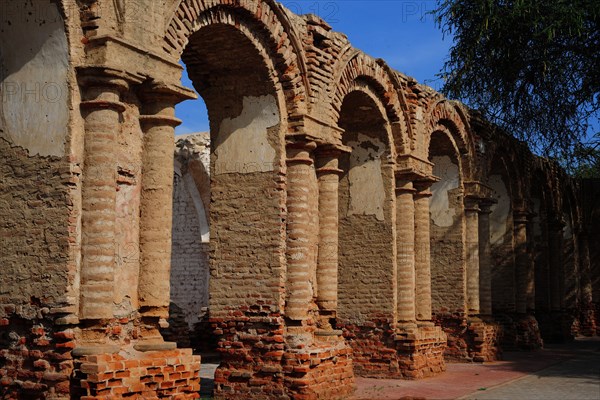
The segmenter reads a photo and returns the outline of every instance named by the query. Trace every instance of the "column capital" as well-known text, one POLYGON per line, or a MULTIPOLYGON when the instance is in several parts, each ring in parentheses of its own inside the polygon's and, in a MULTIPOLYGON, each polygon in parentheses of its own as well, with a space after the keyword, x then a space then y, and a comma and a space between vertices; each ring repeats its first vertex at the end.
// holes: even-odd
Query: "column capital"
POLYGON ((480 204, 479 199, 471 197, 464 197, 464 208, 465 212, 474 212, 478 213, 481 212, 480 204))
POLYGON ((184 86, 170 84, 163 81, 151 80, 153 81, 147 81, 137 87, 137 95, 144 104, 146 109, 148 104, 159 103, 165 106, 173 106, 183 101, 197 99, 198 97, 194 91, 184 86))
POLYGON ((437 182, 441 179, 432 175, 426 178, 421 179, 413 182, 413 184, 417 192, 415 194, 416 197, 431 197, 432 193, 430 189, 433 183, 437 182))
POLYGON ((419 158, 411 154, 405 154, 397 157, 395 168, 396 178, 401 179, 415 181, 425 181, 433 177, 433 163, 419 158))
POLYGON ((316 149, 317 145, 313 137, 306 135, 294 135, 292 140, 287 139, 286 146, 286 162, 288 166, 299 164, 314 165, 314 161, 310 154, 316 149))
POLYGON ((482 214, 489 214, 492 212, 491 207, 499 202, 495 199, 491 198, 484 198, 479 201, 479 213, 482 214))
POLYGON ((412 181, 396 177, 396 181, 395 190, 397 195, 401 194, 406 193, 414 194, 417 190, 415 189, 412 181))
POLYGON ((479 181, 464 181, 464 197, 473 199, 478 201, 491 198, 493 192, 492 188, 486 185, 479 181))
POLYGON ((531 210, 521 208, 517 208, 513 210, 513 219, 515 224, 519 223, 521 224, 525 224, 531 221, 531 216, 532 218, 535 214, 530 211, 531 210))
POLYGON ((314 152, 317 157, 330 158, 336 158, 345 153, 351 153, 352 149, 351 147, 340 144, 326 142, 322 142, 316 141, 317 146, 314 152))
POLYGON ((122 93, 128 90, 131 85, 142 83, 143 78, 140 76, 116 69, 102 66, 80 66, 76 68, 78 81, 79 85, 86 88, 99 87, 111 87, 122 93))

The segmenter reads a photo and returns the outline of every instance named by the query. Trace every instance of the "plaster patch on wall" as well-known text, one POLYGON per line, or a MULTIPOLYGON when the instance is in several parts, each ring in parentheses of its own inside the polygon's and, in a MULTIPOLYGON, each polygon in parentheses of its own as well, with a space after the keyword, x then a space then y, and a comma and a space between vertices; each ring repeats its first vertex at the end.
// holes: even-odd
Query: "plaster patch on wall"
POLYGON ((507 223, 511 207, 510 195, 501 175, 490 175, 488 183, 493 190, 493 196, 498 202, 491 207, 490 222, 490 240, 491 244, 503 244, 506 232, 507 232, 507 223))
POLYGON ((14 144, 28 150, 30 156, 63 156, 65 151, 65 142, 69 117, 67 77, 69 57, 68 45, 63 21, 56 4, 48 0, 34 5, 25 5, 21 2, 3 2, 6 13, 0 16, 0 21, 3 31, 0 37, 0 94, 2 98, 0 106, 0 136, 14 144), (6 20, 10 16, 24 16, 10 24, 6 20), (39 16, 39 9, 44 9, 43 21, 39 16), (28 12, 29 7, 38 12, 28 12))
POLYGON ((350 167, 348 177, 349 181, 350 201, 348 215, 373 215, 380 221, 384 221, 384 213, 385 191, 381 168, 381 157, 385 150, 385 144, 378 139, 362 134, 358 134, 358 140, 347 144, 353 148, 350 158, 350 167))
POLYGON ((243 109, 240 115, 234 118, 225 118, 221 123, 214 150, 216 156, 215 167, 215 174, 265 172, 274 170, 274 165, 276 154, 275 150, 268 140, 268 129, 280 123, 279 111, 275 97, 271 95, 257 97, 249 96, 243 98, 243 109))
POLYGON ((208 243, 210 238, 209 227, 208 221, 203 203, 199 192, 195 182, 193 178, 190 174, 183 174, 183 181, 188 192, 191 197, 197 213, 198 220, 200 227, 201 243, 208 243))
POLYGON ((433 170, 433 174, 441 179, 431 186, 432 197, 430 199, 430 206, 431 220, 436 226, 443 227, 451 227, 454 223, 454 218, 456 214, 456 210, 450 206, 448 196, 450 191, 459 187, 460 183, 459 171, 459 167, 453 162, 449 156, 436 156, 431 159, 434 164, 433 170))

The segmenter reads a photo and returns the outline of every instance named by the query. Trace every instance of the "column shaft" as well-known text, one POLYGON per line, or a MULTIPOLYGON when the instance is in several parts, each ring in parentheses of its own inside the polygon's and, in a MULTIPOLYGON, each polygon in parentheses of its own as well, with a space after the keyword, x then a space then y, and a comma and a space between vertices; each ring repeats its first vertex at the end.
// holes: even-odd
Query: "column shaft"
POLYGON ((562 226, 556 226, 555 224, 549 225, 549 255, 550 261, 549 265, 550 269, 550 293, 551 311, 560 311, 562 307, 563 296, 562 291, 563 286, 561 282, 562 276, 562 258, 563 260, 562 249, 563 239, 562 226))
POLYGON ((533 218, 529 218, 527 226, 527 259, 528 267, 526 273, 526 305, 527 311, 533 313, 535 310, 535 298, 536 294, 535 277, 536 245, 536 243, 533 232, 534 232, 534 223, 533 218))
POLYGON ((480 208, 479 221, 479 262, 480 308, 480 314, 490 316, 492 313, 492 286, 491 263, 490 227, 490 205, 486 204, 482 204, 480 208))
POLYGON ((174 129, 180 122, 174 115, 174 107, 173 102, 160 102, 158 93, 156 99, 144 105, 144 115, 140 115, 140 123, 144 134, 142 164, 142 188, 140 210, 140 271, 138 292, 140 305, 146 308, 144 315, 167 317, 170 294, 170 273, 172 222, 172 204, 174 152, 174 129))
POLYGON ((514 243, 516 278, 516 309, 517 313, 526 313, 527 309, 527 288, 528 284, 527 280, 528 270, 530 268, 527 250, 527 216, 523 213, 519 213, 514 215, 514 243))
POLYGON ((418 321, 430 321, 432 317, 431 288, 430 224, 429 201, 431 194, 428 189, 421 190, 414 195, 415 217, 415 270, 416 316, 418 321))
POLYGON ((309 279, 311 259, 314 255, 311 246, 310 212, 309 205, 310 181, 309 176, 314 173, 313 159, 311 157, 311 152, 317 146, 312 142, 290 143, 286 146, 287 154, 287 231, 288 235, 287 242, 287 300, 285 313, 287 317, 293 320, 307 320, 309 306, 312 296, 309 279))
POLYGON ((335 151, 319 152, 317 160, 317 171, 319 190, 319 243, 317 263, 317 302, 321 311, 334 314, 337 308, 338 276, 338 200, 339 177, 342 171, 338 168, 339 152, 335 151))
POLYGON ((124 106, 120 101, 120 92, 126 85, 125 81, 109 82, 109 77, 99 77, 97 82, 94 77, 88 77, 83 84, 86 88, 84 94, 85 101, 80 104, 85 121, 85 155, 82 190, 82 238, 81 293, 80 306, 81 318, 90 319, 112 318, 114 305, 115 233, 115 224, 116 212, 117 136, 120 129, 120 121, 124 106))
POLYGON ((467 305, 469 315, 477 315, 480 311, 480 290, 479 283, 480 279, 479 250, 479 208, 475 201, 466 199, 465 215, 466 229, 466 248, 467 266, 466 270, 467 278, 467 305))
POLYGON ((416 323, 415 294, 415 202, 413 196, 415 191, 412 182, 408 181, 402 182, 397 180, 396 187, 396 220, 397 242, 397 255, 398 273, 397 278, 398 302, 397 307, 398 321, 404 323, 416 323))

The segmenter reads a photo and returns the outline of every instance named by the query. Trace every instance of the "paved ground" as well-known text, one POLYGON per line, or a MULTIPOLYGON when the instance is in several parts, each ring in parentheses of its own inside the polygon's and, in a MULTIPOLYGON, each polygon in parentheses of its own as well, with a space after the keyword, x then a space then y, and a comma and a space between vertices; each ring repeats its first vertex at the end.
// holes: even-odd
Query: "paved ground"
POLYGON ((382 380, 358 378, 355 400, 437 399, 460 399, 531 400, 539 399, 548 400, 556 399, 565 400, 600 400, 600 337, 580 340, 564 345, 548 345, 545 349, 534 352, 506 352, 503 361, 483 364, 447 364, 447 372, 436 377, 417 381, 382 380))
MULTIPOLYGON (((564 345, 548 345, 545 349, 534 352, 506 352, 503 361, 483 364, 448 364, 447 372, 436 377, 415 381, 357 378, 357 390, 352 400, 450 399, 527 400, 600 400, 600 337, 578 340, 564 345)), ((212 363, 203 363, 201 372, 202 382, 202 398, 207 399, 212 388, 212 379, 217 365, 212 363)))

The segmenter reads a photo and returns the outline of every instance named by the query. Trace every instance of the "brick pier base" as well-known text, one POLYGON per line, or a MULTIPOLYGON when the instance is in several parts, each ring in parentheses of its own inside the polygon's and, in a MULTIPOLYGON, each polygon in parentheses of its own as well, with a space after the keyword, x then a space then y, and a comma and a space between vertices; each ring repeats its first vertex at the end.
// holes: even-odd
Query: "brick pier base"
POLYGON ((415 329, 399 331, 396 335, 396 344, 398 355, 400 368, 402 372, 402 376, 407 379, 419 379, 432 376, 440 373, 446 370, 446 366, 444 358, 444 354, 447 344, 447 336, 440 327, 436 326, 432 323, 427 323, 419 326, 415 329))
POLYGON ((342 325, 346 339, 353 350, 354 371, 357 376, 376 378, 416 379, 432 376, 445 370, 443 352, 446 345, 446 337, 440 329, 432 325, 418 328, 416 325, 403 329, 392 328, 388 320, 377 320, 361 325, 347 323, 342 325))
POLYGON ((200 382, 199 372, 200 366, 200 357, 192 355, 192 349, 177 349, 169 342, 159 344, 139 344, 125 348, 113 347, 83 347, 77 348, 73 351, 75 367, 72 381, 71 394, 71 399, 92 400, 103 400, 124 398, 144 400, 153 399, 192 399, 199 398, 200 382))
POLYGON ((468 337, 468 346, 469 358, 475 362, 487 362, 501 360, 501 354, 500 343, 502 335, 502 329, 499 324, 491 320, 474 319, 469 320, 467 333, 468 337))
POLYGON ((303 333, 311 338, 305 346, 300 339, 299 343, 289 343, 287 336, 284 318, 267 304, 238 311, 234 311, 227 318, 210 318, 211 324, 219 340, 217 349, 221 356, 221 362, 215 374, 214 399, 292 399, 296 400, 341 399, 346 398, 354 389, 354 378, 352 366, 351 350, 345 343, 340 331, 319 332, 303 333))
POLYGON ((483 320, 477 317, 468 317, 457 314, 447 314, 445 315, 439 315, 435 317, 436 324, 440 326, 448 336, 448 345, 444 354, 446 361, 451 362, 482 362, 499 360, 500 354, 500 344, 502 329, 501 325, 490 320, 483 320))
POLYGON ((566 312, 556 311, 542 311, 536 312, 536 316, 541 334, 545 342, 550 343, 563 343, 571 341, 575 338, 574 337, 571 331, 571 327, 573 320, 566 312))
POLYGON ((533 315, 511 314, 499 314, 494 316, 495 320, 502 326, 502 338, 501 345, 504 350, 509 350, 513 351, 518 350, 536 350, 543 347, 543 342, 538 321, 533 315))
POLYGON ((596 318, 595 308, 593 304, 588 304, 583 306, 579 312, 578 324, 576 334, 588 337, 595 336, 598 329, 596 318))

